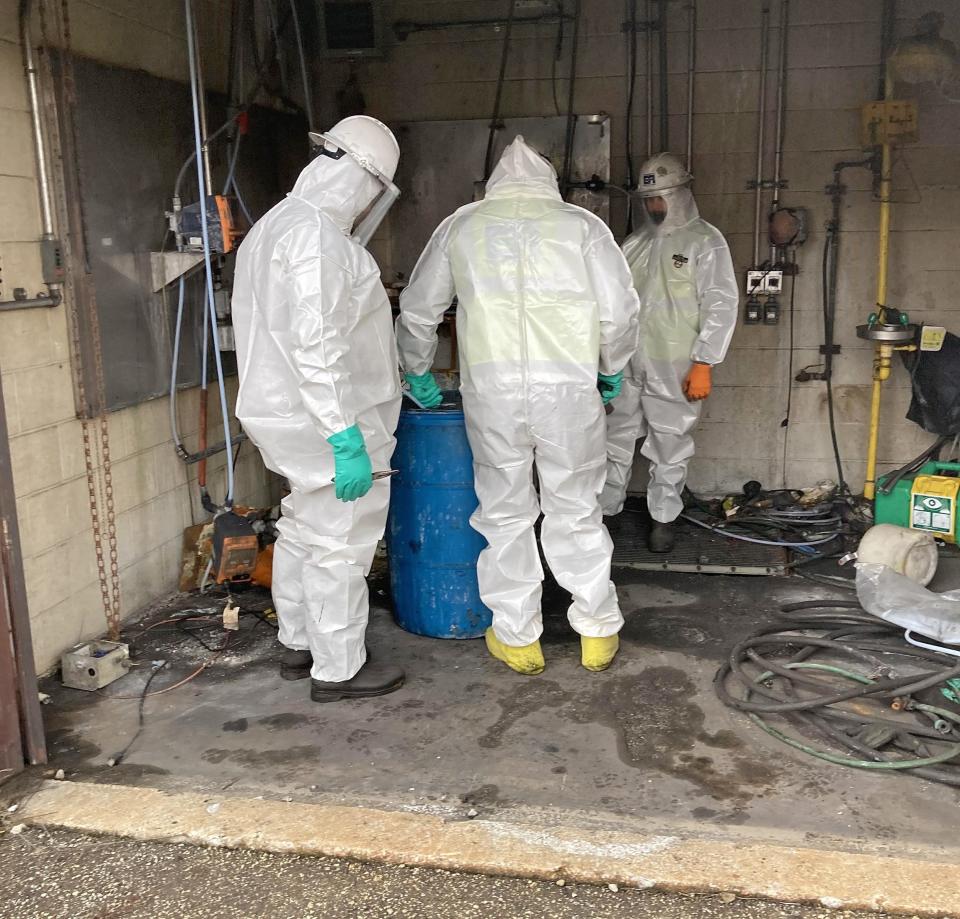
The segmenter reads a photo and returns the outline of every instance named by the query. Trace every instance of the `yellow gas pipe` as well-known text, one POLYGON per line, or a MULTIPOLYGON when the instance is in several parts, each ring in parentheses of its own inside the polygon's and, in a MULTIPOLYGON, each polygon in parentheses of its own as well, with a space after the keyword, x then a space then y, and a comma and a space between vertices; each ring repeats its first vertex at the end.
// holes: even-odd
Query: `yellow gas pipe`
MULTIPOLYGON (((876 473, 880 420, 882 385, 891 375, 892 358, 895 351, 911 351, 917 349, 915 344, 896 344, 885 341, 877 341, 875 345, 871 410, 866 474, 863 493, 866 500, 874 500, 876 490, 876 473)), ((881 154, 879 193, 880 204, 876 302, 877 306, 877 323, 882 326, 887 324, 886 307, 889 257, 891 212, 892 151, 888 132, 885 128, 881 154)), ((893 95, 893 82, 888 70, 884 85, 884 101, 889 101, 893 95)), ((897 310, 897 324, 901 321, 897 310)))
MULTIPOLYGON (((872 501, 875 497, 877 457, 879 434, 882 383, 889 378, 894 347, 888 343, 877 342, 873 366, 873 382, 866 475, 863 493, 865 499, 872 501)), ((891 204, 890 200, 892 160, 890 143, 886 142, 882 146, 879 192, 880 198, 880 211, 876 302, 880 321, 883 322, 883 312, 886 304, 889 255, 890 220, 891 204)), ((885 100, 891 97, 891 81, 888 74, 885 83, 885 100)))

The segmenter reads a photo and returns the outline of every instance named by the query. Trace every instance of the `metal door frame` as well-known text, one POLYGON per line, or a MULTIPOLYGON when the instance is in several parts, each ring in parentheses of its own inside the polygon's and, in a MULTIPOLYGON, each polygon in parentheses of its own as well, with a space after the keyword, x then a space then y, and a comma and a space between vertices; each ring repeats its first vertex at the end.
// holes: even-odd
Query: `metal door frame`
POLYGON ((7 422, 2 389, 0 385, 0 781, 21 770, 25 764, 46 763, 47 756, 33 653, 10 452, 7 422))

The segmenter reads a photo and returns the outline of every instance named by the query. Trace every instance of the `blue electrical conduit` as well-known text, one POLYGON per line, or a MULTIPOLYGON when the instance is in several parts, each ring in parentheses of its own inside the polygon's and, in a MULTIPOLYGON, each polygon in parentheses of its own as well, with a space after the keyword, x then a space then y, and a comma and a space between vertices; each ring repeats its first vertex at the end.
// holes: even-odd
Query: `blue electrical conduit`
MULTIPOLYGON (((205 280, 208 320, 204 322, 204 335, 205 345, 210 328, 216 331, 216 312, 213 288, 213 278, 206 204, 208 191, 202 169, 197 169, 197 175, 205 272, 205 280)), ((234 486, 233 455, 229 410, 219 343, 214 335, 214 352, 224 432, 224 441, 227 454, 226 470, 227 486, 224 504, 225 509, 232 509, 234 486)), ((195 37, 192 0, 184 0, 192 105, 193 109, 195 152, 197 163, 201 161, 202 144, 199 105, 195 37)), ((204 369, 202 384, 206 389, 206 368, 207 348, 204 347, 203 355, 204 369)))
POLYGON ((231 188, 235 195, 238 203, 248 224, 252 226, 254 221, 246 205, 236 180, 235 172, 239 151, 242 134, 238 132, 231 155, 228 175, 224 185, 223 194, 225 196, 230 194, 231 188))
POLYGON ((309 80, 305 53, 300 21, 297 5, 297 0, 290 0, 290 6, 298 51, 304 94, 304 105, 309 131, 314 131, 314 121, 312 97, 309 80))
POLYGON ((177 374, 179 363, 182 323, 185 295, 185 276, 181 274, 179 281, 177 315, 176 319, 170 379, 169 398, 170 425, 175 447, 179 452, 183 449, 177 416, 176 396, 177 374))
MULTIPOLYGON (((182 323, 185 301, 185 276, 181 276, 179 283, 179 291, 169 388, 170 426, 176 452, 185 463, 192 464, 221 452, 225 448, 223 443, 214 444, 206 449, 190 454, 183 443, 179 428, 177 413, 177 380, 182 334, 182 323)), ((242 431, 232 438, 232 443, 238 445, 247 439, 242 431)))

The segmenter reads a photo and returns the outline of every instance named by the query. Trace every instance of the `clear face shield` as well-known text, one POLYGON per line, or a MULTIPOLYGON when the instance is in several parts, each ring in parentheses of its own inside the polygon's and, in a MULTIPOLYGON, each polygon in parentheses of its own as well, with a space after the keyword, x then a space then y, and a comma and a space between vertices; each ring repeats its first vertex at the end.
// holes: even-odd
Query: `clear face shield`
POLYGON ((310 133, 309 137, 313 145, 311 157, 324 156, 334 160, 347 156, 360 166, 375 180, 378 190, 375 197, 364 209, 356 219, 350 236, 361 246, 366 246, 400 195, 400 191, 396 185, 367 159, 344 147, 340 142, 326 134, 310 133))

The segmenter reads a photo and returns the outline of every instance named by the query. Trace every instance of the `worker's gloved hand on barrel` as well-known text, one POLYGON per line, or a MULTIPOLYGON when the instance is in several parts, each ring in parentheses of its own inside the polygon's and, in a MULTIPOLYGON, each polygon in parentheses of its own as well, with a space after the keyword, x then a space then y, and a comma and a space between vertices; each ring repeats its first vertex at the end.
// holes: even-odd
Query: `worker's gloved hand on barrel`
POLYGON ((711 368, 709 364, 694 362, 683 381, 683 391, 688 401, 693 402, 703 400, 709 396, 712 388, 711 377, 711 368))
POLYGON ((417 375, 409 373, 403 374, 410 387, 410 393, 416 402, 424 408, 430 409, 439 406, 443 399, 442 393, 432 373, 428 372, 421 375, 417 375))
POLYGON ((615 398, 620 395, 622 388, 623 372, 621 371, 614 374, 598 374, 598 388, 600 392, 603 404, 606 405, 615 398))
POLYGON ((334 480, 336 497, 344 502, 352 502, 366 494, 372 486, 373 482, 371 462, 367 452, 363 436, 356 424, 327 438, 333 449, 335 464, 335 476, 334 480))

